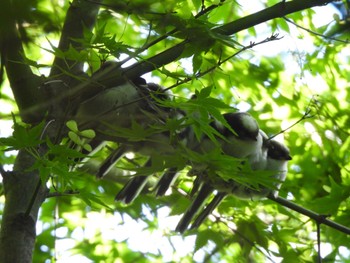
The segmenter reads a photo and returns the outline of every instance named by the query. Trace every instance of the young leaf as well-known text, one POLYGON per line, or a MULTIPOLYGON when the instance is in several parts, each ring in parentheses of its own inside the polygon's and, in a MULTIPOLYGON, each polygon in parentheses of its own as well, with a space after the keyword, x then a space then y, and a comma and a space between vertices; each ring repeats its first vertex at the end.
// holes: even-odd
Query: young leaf
POLYGON ((78 133, 83 137, 84 137, 88 139, 93 139, 96 135, 95 131, 91 129, 86 129, 88 130, 84 130, 78 133))
POLYGON ((72 131, 76 133, 77 133, 79 132, 78 127, 76 121, 72 120, 68 120, 70 121, 67 121, 66 126, 72 131))
POLYGON ((82 141, 78 135, 72 131, 69 131, 68 133, 68 137, 75 143, 78 145, 82 145, 82 141))

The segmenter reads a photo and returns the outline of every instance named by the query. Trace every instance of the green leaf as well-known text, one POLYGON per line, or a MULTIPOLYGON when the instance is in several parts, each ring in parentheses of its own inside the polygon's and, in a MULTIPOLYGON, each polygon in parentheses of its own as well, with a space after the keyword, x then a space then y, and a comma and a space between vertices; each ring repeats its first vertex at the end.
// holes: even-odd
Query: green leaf
POLYGON ((91 152, 92 150, 92 148, 90 144, 83 144, 82 146, 86 151, 91 152))
POLYGON ((80 131, 79 134, 83 137, 87 138, 88 139, 93 139, 96 135, 95 131, 91 129, 87 129, 87 130, 80 131))
POLYGON ((73 160, 77 158, 81 158, 85 156, 84 154, 76 150, 71 148, 66 145, 60 145, 54 144, 48 140, 47 139, 47 144, 49 148, 47 155, 52 155, 57 158, 58 157, 62 157, 67 159, 71 158, 73 160))
POLYGON ((68 132, 68 137, 75 143, 80 146, 82 145, 82 141, 80 137, 75 132, 71 131, 68 132))
POLYGON ((75 133, 78 133, 79 132, 77 124, 77 122, 73 120, 68 120, 70 121, 67 121, 66 125, 69 129, 75 133))
POLYGON ((17 123, 13 117, 14 123, 13 128, 14 130, 12 136, 8 138, 0 138, 0 143, 5 146, 9 146, 8 150, 19 150, 24 148, 28 148, 35 147, 39 145, 44 141, 40 138, 43 132, 44 126, 44 122, 39 123, 39 124, 32 127, 28 125, 22 124, 17 123))
POLYGON ((212 87, 211 86, 201 89, 197 95, 198 96, 197 99, 199 100, 207 98, 210 96, 212 89, 212 87))
POLYGON ((200 71, 201 66, 203 61, 202 54, 200 53, 195 53, 192 59, 192 68, 193 74, 195 74, 200 71))
POLYGON ((87 190, 81 189, 80 188, 78 197, 82 199, 86 204, 94 208, 97 208, 101 206, 106 208, 110 211, 112 211, 114 210, 110 207, 104 202, 103 202, 101 197, 97 195, 86 191, 87 190))
POLYGON ((198 232, 195 244, 195 251, 197 251, 207 245, 209 240, 210 240, 214 241, 215 245, 219 247, 220 247, 223 245, 224 241, 222 235, 218 232, 214 231, 210 229, 206 229, 202 231, 200 231, 198 232))

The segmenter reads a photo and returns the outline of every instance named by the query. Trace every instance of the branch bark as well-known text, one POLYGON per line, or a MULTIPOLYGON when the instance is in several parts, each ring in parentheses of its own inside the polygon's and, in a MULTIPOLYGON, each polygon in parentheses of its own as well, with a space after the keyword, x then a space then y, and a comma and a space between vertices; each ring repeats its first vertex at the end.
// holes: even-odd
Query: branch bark
POLYGON ((23 121, 29 123, 34 123, 43 118, 43 111, 33 111, 33 106, 42 104, 43 96, 41 91, 39 88, 42 82, 41 78, 32 72, 29 65, 26 64, 24 52, 19 34, 16 25, 16 14, 14 13, 16 9, 12 1, 7 0, 2 2, 2 7, 0 10, 0 38, 1 60, 2 65, 5 66, 7 74, 16 102, 18 106, 20 115, 23 121))
MULTIPOLYGON (((132 79, 136 78, 172 62, 180 58, 183 52, 191 43, 189 40, 185 40, 170 48, 152 57, 145 59, 126 68, 120 68, 121 65, 117 63, 102 70, 96 74, 90 79, 71 88, 64 93, 62 93, 47 101, 46 105, 49 105, 58 100, 69 97, 74 98, 80 97, 80 100, 90 98, 108 87, 118 86, 125 82, 126 79, 132 79)), ((216 33, 220 33, 226 35, 232 35, 238 32, 267 21, 316 6, 325 5, 336 0, 312 0, 308 1, 298 0, 287 2, 283 2, 250 15, 236 20, 225 25, 215 28, 216 33)))
MULTIPOLYGON (((65 96, 69 91, 73 87, 80 83, 84 79, 88 79, 83 70, 83 68, 85 61, 73 61, 57 56, 56 56, 51 69, 50 78, 56 80, 48 83, 51 83, 45 86, 46 91, 49 95, 49 98, 54 98, 48 106, 49 108, 49 119, 55 120, 54 124, 50 126, 48 133, 50 137, 58 136, 57 135, 56 131, 59 130, 67 113, 68 105, 72 105, 68 96, 65 96)), ((58 48, 61 52, 65 52, 71 47, 79 51, 83 50, 82 43, 75 40, 82 39, 84 34, 84 30, 92 30, 96 20, 100 5, 98 4, 101 0, 96 1, 93 3, 86 1, 74 0, 71 4, 67 12, 58 48)))
MULTIPOLYGON (((82 1, 76 0, 71 3, 70 7, 67 12, 58 48, 61 52, 67 51, 71 47, 79 51, 83 50, 82 44, 75 40, 83 38, 84 28, 90 30, 91 30, 95 23, 96 17, 99 10, 100 5, 99 4, 103 0, 97 0, 92 3, 88 1, 82 1)), ((70 86, 71 82, 76 81, 78 76, 82 74, 83 72, 84 61, 77 61, 67 60, 63 58, 56 56, 51 69, 50 76, 58 79, 65 80, 66 84, 70 86), (67 71, 69 75, 65 74, 67 71), (73 76, 76 75, 77 77, 73 76)))
MULTIPOLYGON (((178 44, 152 57, 143 60, 128 67, 120 69, 120 65, 117 64, 113 67, 109 67, 95 75, 91 81, 79 85, 70 91, 70 96, 74 97, 74 95, 83 93, 83 98, 88 98, 96 94, 106 87, 110 87, 120 85, 127 79, 133 79, 179 59, 186 48, 191 44, 191 40, 184 40, 178 44)), ((256 25, 273 19, 278 18, 316 6, 324 5, 335 0, 310 0, 312 1, 297 0, 288 2, 282 2, 273 6, 234 21, 214 29, 215 33, 219 33, 225 35, 232 35, 256 25)))
POLYGON ((268 197, 269 199, 274 201, 290 209, 306 216, 312 219, 318 224, 323 224, 342 232, 348 235, 350 235, 350 228, 346 227, 331 220, 327 219, 327 216, 318 214, 310 210, 304 208, 300 206, 281 197, 274 197, 271 193, 268 197))
MULTIPOLYGON (((316 6, 325 5, 336 0, 312 0, 310 1, 298 0, 287 2, 281 2, 273 6, 234 21, 214 29, 215 33, 219 33, 225 35, 232 35, 249 28, 273 19, 283 17, 289 14, 297 12, 316 6)), ((154 70, 174 61, 180 57, 186 46, 192 43, 186 40, 155 56, 135 64, 122 70, 121 75, 131 79, 154 70)))
MULTIPOLYGON (((0 237, 0 263, 31 262, 36 237, 35 228, 39 209, 47 195, 47 190, 40 180, 39 171, 29 171, 35 161, 34 157, 22 149, 17 156, 13 172, 3 174, 3 182, 5 197, 5 205, 2 217, 0 237)), ((42 82, 40 77, 33 74, 30 68, 26 63, 21 40, 17 31, 15 11, 12 1, 5 0, 0 11, 0 38, 2 61, 4 63, 9 81, 21 114, 22 120, 29 123, 34 123, 42 119, 49 104, 44 107, 42 102, 45 90, 39 89, 42 82)), ((84 28, 91 28, 95 20, 99 6, 76 0, 71 7, 72 12, 67 17, 60 43, 60 48, 66 50, 72 42, 72 38, 82 37, 84 28)), ((70 74, 77 74, 83 68, 83 62, 66 61, 56 58, 52 72, 53 76, 70 70, 70 74)), ((55 86, 60 93, 64 92, 61 81, 60 86, 55 86)), ((74 76, 63 79, 66 81, 75 80, 74 76)))
POLYGON ((3 175, 3 182, 6 201, 2 217, 0 237, 0 263, 27 262, 32 262, 32 255, 36 238, 35 227, 39 209, 47 194, 47 189, 39 181, 40 179, 37 171, 29 172, 25 172, 34 162, 33 157, 24 151, 20 151, 16 159, 13 172, 3 175))

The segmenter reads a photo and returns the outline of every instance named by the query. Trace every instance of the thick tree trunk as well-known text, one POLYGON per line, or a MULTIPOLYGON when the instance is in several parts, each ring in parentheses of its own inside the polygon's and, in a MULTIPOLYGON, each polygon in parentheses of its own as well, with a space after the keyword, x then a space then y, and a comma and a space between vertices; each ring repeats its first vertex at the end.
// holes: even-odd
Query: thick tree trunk
POLYGON ((46 187, 42 185, 37 171, 33 171, 27 172, 26 170, 31 167, 34 161, 33 157, 24 151, 20 151, 17 157, 13 172, 3 175, 3 179, 6 201, 4 211, 2 217, 0 237, 0 263, 31 262, 36 237, 35 226, 37 220, 39 209, 45 198, 47 192, 46 187))
MULTIPOLYGON (((6 201, 1 223, 0 242, 0 263, 32 262, 32 257, 36 236, 35 227, 38 216, 39 208, 45 199, 47 192, 46 187, 41 184, 38 170, 28 171, 36 159, 23 149, 17 156, 13 172, 2 174, 6 201)), ((23 59, 24 52, 17 28, 16 15, 10 12, 16 10, 14 1, 8 1, 3 2, 4 6, 0 11, 0 41, 1 61, 5 66, 8 78, 23 121, 32 124, 41 121, 48 107, 52 107, 51 114, 55 120, 62 110, 58 104, 56 108, 50 104, 46 106, 43 100, 44 94, 42 89, 38 89, 42 82, 41 78, 33 74, 30 68, 23 59)), ((71 45, 79 51, 82 47, 74 39, 82 38, 84 29, 93 27, 99 8, 99 0, 93 2, 74 0, 71 4, 67 14, 61 37, 59 48, 64 52, 71 45)), ((70 61, 67 66, 66 60, 56 58, 53 67, 52 75, 66 83, 74 83, 75 77, 70 77, 74 74, 78 75, 82 72, 83 62, 70 61), (70 72, 69 76, 64 75, 64 71, 70 72)), ((55 129, 55 125, 51 125, 50 129, 55 129)), ((45 133, 50 136, 50 130, 45 133)), ((58 92, 63 91, 58 88, 58 92)), ((58 94, 49 94, 55 96, 58 94)))

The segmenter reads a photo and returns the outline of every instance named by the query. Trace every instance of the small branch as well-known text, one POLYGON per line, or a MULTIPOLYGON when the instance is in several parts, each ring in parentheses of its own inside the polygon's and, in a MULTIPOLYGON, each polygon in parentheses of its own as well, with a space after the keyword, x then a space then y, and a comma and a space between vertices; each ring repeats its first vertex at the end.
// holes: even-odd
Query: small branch
MULTIPOLYGON (((179 58, 190 42, 189 40, 185 40, 166 50, 152 57, 143 60, 129 67, 123 68, 121 69, 119 65, 116 65, 109 67, 94 75, 92 79, 78 85, 71 89, 67 90, 64 94, 60 94, 53 99, 47 101, 45 105, 51 105, 54 101, 69 97, 76 97, 84 92, 83 97, 88 98, 92 97, 103 89, 119 85, 126 81, 124 79, 132 79, 141 76, 146 73, 150 72, 167 64, 177 60, 179 58)), ((238 32, 251 27, 275 18, 282 17, 292 13, 297 12, 314 6, 323 5, 333 1, 319 0, 312 0, 308 1, 300 0, 296 0, 283 3, 283 2, 248 16, 236 20, 232 22, 214 29, 215 33, 226 35, 232 35, 238 32)))
POLYGON ((320 227, 321 228, 319 223, 317 223, 317 243, 318 259, 318 263, 322 263, 321 250, 321 231, 320 227))
POLYGON ((318 33, 306 28, 301 26, 297 24, 291 20, 285 17, 283 17, 286 21, 303 30, 314 35, 327 39, 343 43, 348 44, 350 44, 350 41, 346 40, 336 39, 338 38, 331 37, 318 33))
POLYGON ((308 118, 312 118, 309 115, 310 111, 308 109, 301 118, 294 123, 288 127, 282 130, 276 134, 272 135, 274 136, 269 137, 269 140, 271 140, 276 137, 280 134, 282 134, 288 130, 295 126, 304 120, 308 118))
POLYGON ((288 130, 295 126, 304 120, 307 119, 311 118, 315 116, 315 113, 314 115, 310 115, 311 111, 311 105, 315 100, 316 99, 312 98, 308 106, 307 107, 305 112, 301 118, 294 123, 288 127, 282 130, 276 134, 270 137, 269 136, 269 140, 271 140, 280 134, 282 134, 288 130))
POLYGON ((35 203, 35 202, 40 190, 40 187, 42 183, 41 179, 38 179, 38 180, 37 184, 30 201, 28 206, 24 214, 26 215, 24 216, 29 216, 32 210, 33 206, 35 203))
MULTIPOLYGON (((197 73, 194 78, 199 78, 213 71, 219 67, 224 63, 230 60, 234 57, 245 51, 261 44, 263 44, 272 41, 279 40, 282 38, 278 38, 278 34, 275 34, 270 37, 258 42, 251 42, 249 45, 245 46, 238 51, 226 58, 217 62, 217 64, 213 66, 202 72, 197 73)), ((172 85, 165 89, 165 91, 168 90, 172 89, 182 84, 189 82, 193 80, 193 77, 188 77, 172 85)))
POLYGON ((49 193, 47 196, 47 198, 57 197, 70 196, 77 195, 81 192, 77 191, 68 191, 64 192, 57 192, 49 193))
POLYGON ((335 222, 331 220, 327 219, 325 215, 321 215, 309 210, 302 207, 288 200, 281 197, 274 197, 271 193, 268 197, 268 199, 272 200, 286 207, 290 208, 290 209, 306 216, 312 219, 318 224, 323 224, 342 232, 346 234, 350 235, 350 228, 346 227, 335 222))
MULTIPOLYGON (((82 44, 73 39, 83 38, 83 34, 84 28, 91 29, 94 25, 99 8, 99 5, 89 3, 86 1, 75 0, 71 3, 67 12, 58 48, 62 51, 67 51, 69 48, 71 46, 78 50, 82 50, 82 44)), ((80 74, 83 72, 83 68, 84 62, 71 61, 56 57, 55 58, 50 74, 50 76, 55 76, 64 73, 62 70, 68 71, 74 74, 80 74)), ((96 2, 100 2, 102 0, 96 0, 96 2)))
POLYGON ((311 0, 307 1, 303 0, 295 0, 286 2, 284 1, 255 13, 226 24, 217 28, 215 31, 222 34, 227 35, 231 35, 236 33, 240 31, 254 26, 262 23, 276 18, 280 18, 292 13, 298 12, 312 7, 325 5, 329 3, 337 1, 338 0, 311 0))

